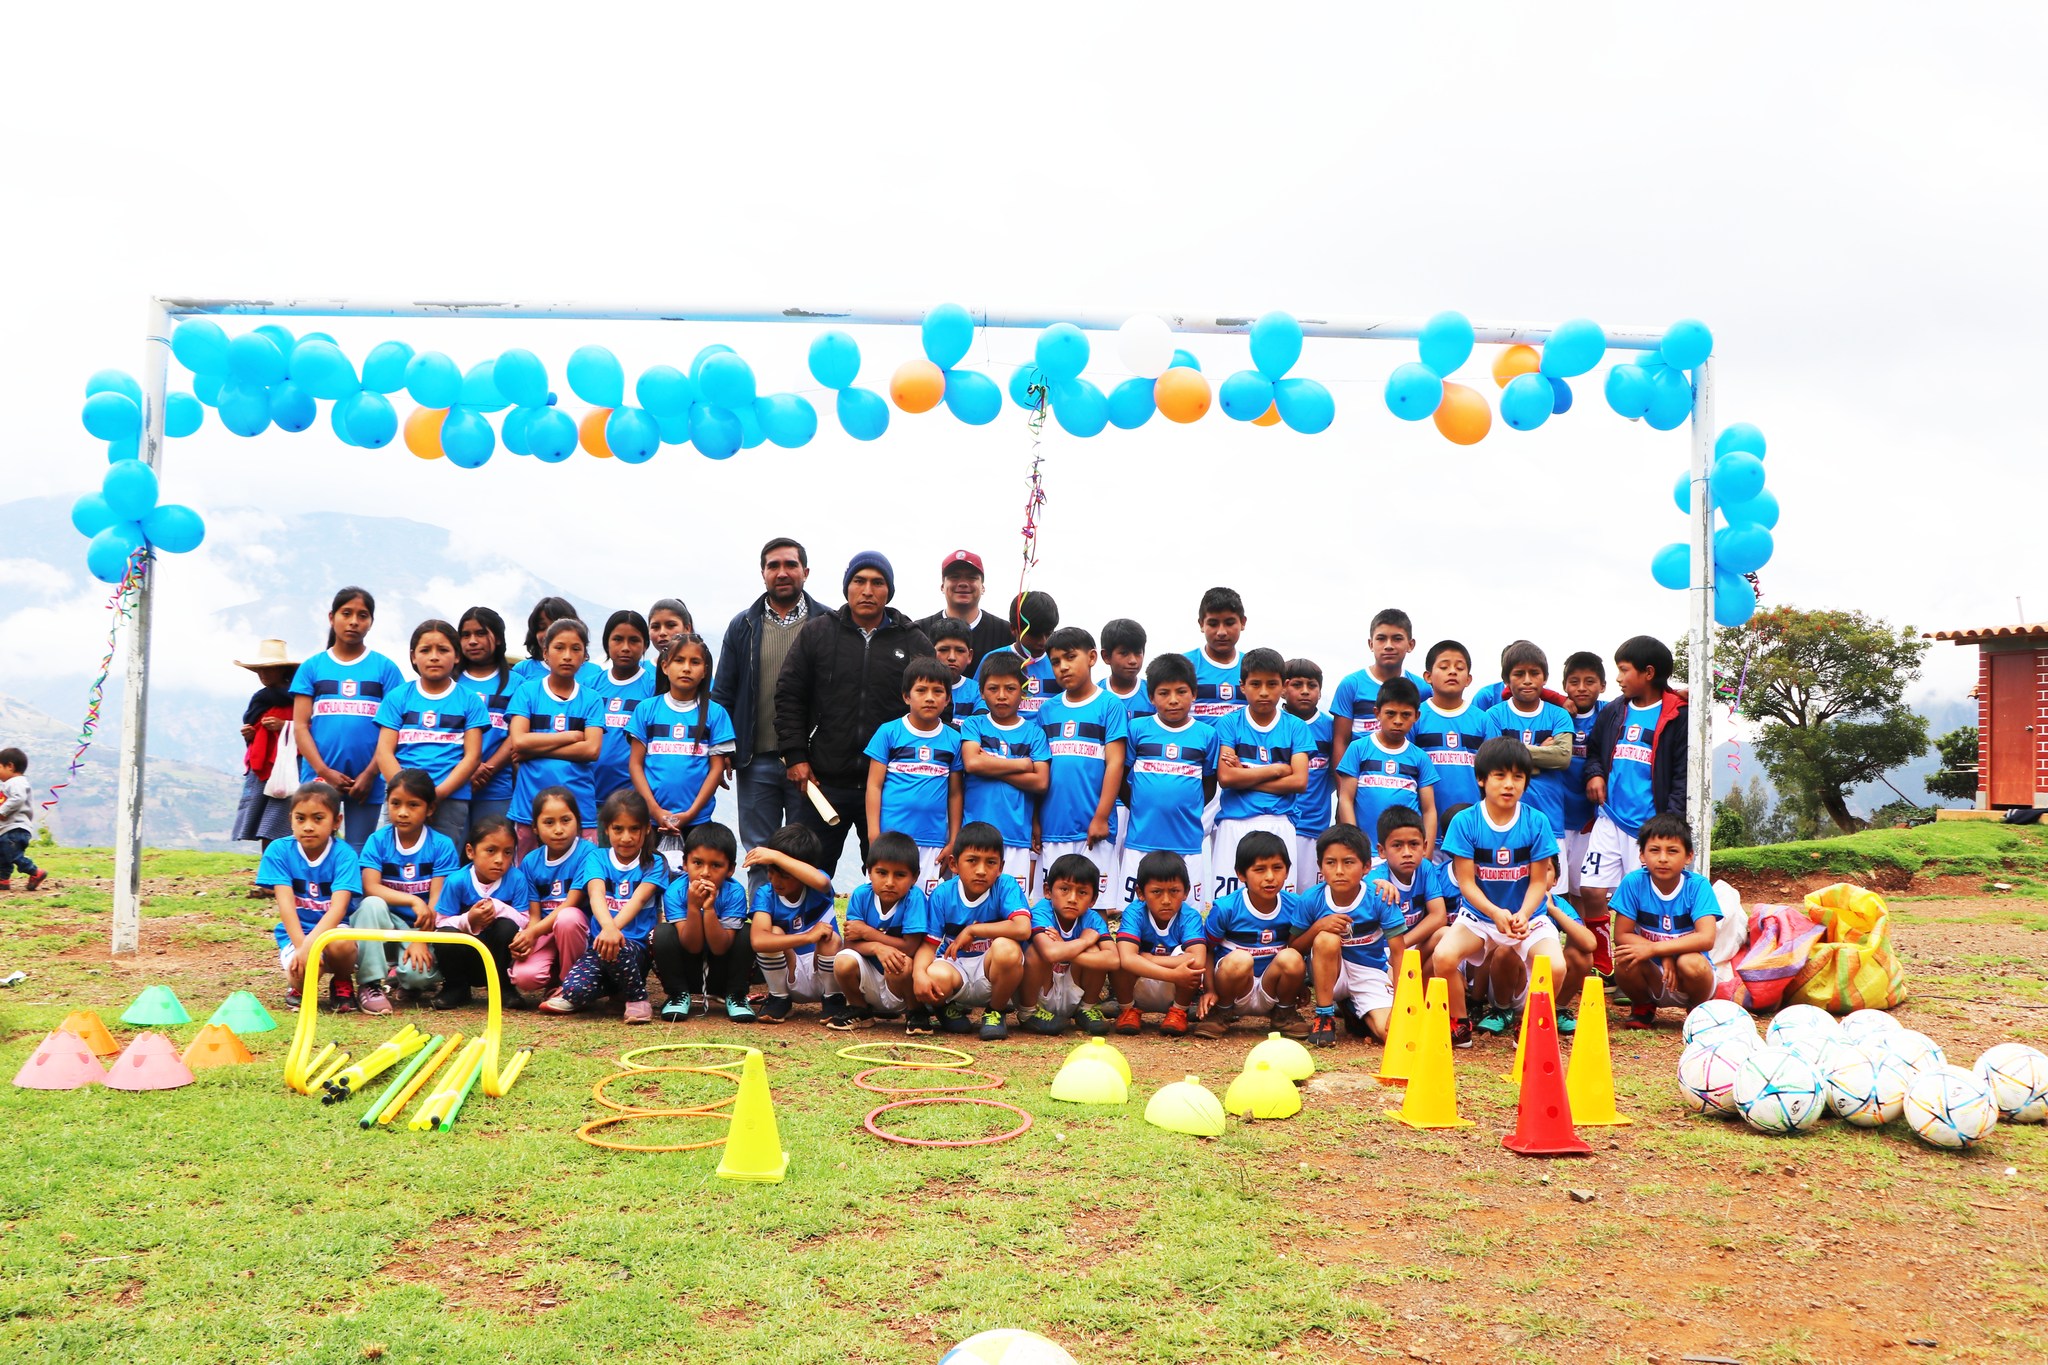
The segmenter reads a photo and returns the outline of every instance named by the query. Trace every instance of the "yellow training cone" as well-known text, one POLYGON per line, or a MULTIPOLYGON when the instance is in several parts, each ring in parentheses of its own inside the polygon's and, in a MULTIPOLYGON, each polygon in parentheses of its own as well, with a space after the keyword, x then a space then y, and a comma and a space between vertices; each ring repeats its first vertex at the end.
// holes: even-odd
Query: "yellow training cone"
POLYGON ((1614 1096, 1603 982, 1598 976, 1588 976, 1583 989, 1567 1075, 1567 1094, 1573 1123, 1580 1126, 1628 1126, 1632 1120, 1618 1113, 1614 1096))
POLYGON ((254 1062, 253 1054, 232 1030, 220 1025, 205 1025, 184 1052, 182 1058, 186 1066, 194 1071, 254 1062))
POLYGON ((1382 1084, 1403 1084, 1412 1077, 1421 1043, 1420 1027, 1425 1001, 1420 950, 1408 947, 1403 953, 1388 1025, 1388 1034, 1383 1051, 1382 1065, 1377 1077, 1382 1084))
POLYGON ((1261 1059, 1248 1068, 1229 1086, 1223 1104, 1228 1113, 1258 1119, 1278 1119, 1290 1117, 1302 1110, 1302 1100, 1294 1083, 1274 1068, 1270 1062, 1261 1059))
POLYGON ((1090 1059, 1105 1062, 1113 1066, 1121 1075, 1127 1086, 1132 1083, 1132 1073, 1128 1063, 1121 1051, 1104 1039, 1091 1037, 1072 1050, 1065 1059, 1070 1062, 1079 1059, 1090 1059))
POLYGON ((71 1034, 87 1045, 95 1055, 102 1058, 116 1055, 122 1050, 96 1012, 82 1009, 67 1015, 56 1031, 71 1034))
POLYGON ((1154 1094, 1148 1103, 1144 1115, 1147 1122, 1170 1131, 1201 1137, 1217 1137, 1225 1131, 1226 1121, 1222 1104, 1212 1092, 1200 1085, 1197 1077, 1189 1075, 1181 1081, 1164 1086, 1154 1094))
POLYGON ((1402 1109, 1387 1114, 1412 1128, 1433 1129, 1472 1126, 1472 1122, 1458 1116, 1447 984, 1441 977, 1428 982, 1415 1074, 1409 1079, 1402 1109))
POLYGON ((757 1049, 749 1049, 744 1057, 742 1073, 722 1158, 716 1174, 725 1179, 776 1184, 784 1180, 789 1158, 780 1146, 779 1133, 766 1080, 763 1054, 757 1049))
MULTIPOLYGON (((1538 953, 1532 966, 1529 987, 1530 998, 1539 992, 1551 995, 1555 1006, 1555 994, 1551 975, 1550 960, 1547 955, 1538 953)), ((1517 1086, 1521 1084, 1529 1029, 1529 1000, 1525 999, 1518 1035, 1517 1047, 1512 1068, 1505 1078, 1517 1086)))
POLYGON ((1315 1064, 1309 1050, 1299 1042, 1285 1037, 1280 1032, 1270 1032, 1266 1039, 1252 1049, 1246 1060, 1246 1070, 1249 1071, 1263 1062, 1290 1081, 1299 1082, 1315 1075, 1315 1064))
POLYGON ((1050 1089, 1050 1098, 1063 1102, 1094 1105, 1122 1105, 1128 1101, 1128 1083, 1114 1065, 1107 1061, 1089 1057, 1078 1057, 1065 1063, 1056 1075, 1050 1089))

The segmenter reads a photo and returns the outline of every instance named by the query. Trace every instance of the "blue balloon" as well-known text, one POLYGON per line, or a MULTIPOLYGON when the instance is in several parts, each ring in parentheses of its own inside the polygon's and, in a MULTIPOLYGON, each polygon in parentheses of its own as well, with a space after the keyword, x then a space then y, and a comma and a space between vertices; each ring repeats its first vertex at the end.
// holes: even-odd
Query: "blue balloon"
POLYGON ((512 404, 530 407, 545 407, 548 388, 545 366, 532 352, 521 348, 512 348, 501 353, 492 371, 492 381, 500 394, 512 404))
POLYGON ((1652 558, 1652 578, 1663 588, 1682 591, 1690 586, 1691 560, 1691 546, 1683 542, 1674 542, 1661 547, 1652 558))
POLYGON ((1650 373, 1641 366, 1632 364, 1616 364, 1608 371, 1605 382, 1605 395, 1611 409, 1621 416, 1638 420, 1647 414, 1653 394, 1653 385, 1650 373))
POLYGON ((109 584, 119 584, 126 575, 131 557, 140 546, 139 528, 132 532, 127 529, 133 523, 117 523, 97 533, 88 544, 86 558, 87 569, 96 579, 109 584))
POLYGON ((1674 500, 1679 510, 1689 515, 1692 511, 1691 492, 1692 483, 1690 470, 1680 472, 1674 491, 1674 500))
POLYGON ((496 360, 488 359, 473 365, 464 378, 457 401, 462 406, 484 413, 499 411, 511 404, 494 382, 496 360))
POLYGON ((1544 376, 1554 378, 1569 378, 1592 371, 1604 356, 1607 344, 1604 331, 1597 323, 1584 319, 1573 319, 1560 324, 1542 348, 1539 371, 1544 376))
POLYGON ((1770 531, 1763 527, 1751 524, 1724 527, 1714 533, 1714 555, 1717 566, 1724 574, 1742 575, 1758 571, 1768 563, 1774 551, 1774 540, 1770 531))
POLYGON ((1121 430, 1131 430, 1143 426, 1156 413, 1155 378, 1137 377, 1120 382, 1107 396, 1109 423, 1121 430))
POLYGON ((1561 414, 1569 411, 1574 400, 1573 392, 1564 379, 1550 379, 1554 395, 1553 415, 1561 414))
POLYGON ((1671 430, 1683 424, 1691 416, 1693 396, 1690 380, 1683 371, 1665 367, 1659 369, 1653 379, 1651 400, 1644 419, 1652 428, 1660 431, 1671 430))
POLYGON ((253 329, 254 333, 268 338, 277 349, 281 357, 289 358, 296 346, 296 340, 288 330, 277 323, 259 325, 253 329))
POLYGON ((449 462, 463 469, 476 469, 489 460, 495 448, 495 436, 489 423, 482 415, 466 407, 458 406, 448 410, 441 427, 441 446, 449 462))
POLYGON ((889 422, 889 406, 880 396, 869 390, 850 387, 839 390, 836 405, 838 418, 843 429, 850 436, 863 441, 879 438, 886 430, 889 422))
POLYGON ((1724 506, 1723 513, 1731 526, 1752 525, 1772 530, 1776 527, 1780 514, 1780 507, 1775 495, 1766 489, 1753 498, 1740 503, 1724 506))
POLYGON ((326 332, 314 331, 305 334, 298 339, 300 343, 309 340, 316 340, 338 345, 334 337, 326 332))
POLYGON ((141 445, 139 436, 107 443, 108 462, 112 464, 124 459, 135 459, 140 458, 141 445))
POLYGON ((1751 423, 1741 422, 1732 424, 1722 429, 1716 440, 1714 453, 1717 457, 1736 452, 1745 452, 1753 455, 1759 460, 1765 459, 1766 443, 1764 435, 1758 427, 1751 423))
POLYGON ((194 375, 193 396, 202 404, 209 407, 218 407, 220 392, 225 382, 225 376, 218 374, 194 375))
POLYGON ((578 399, 595 407, 616 408, 622 404, 624 396, 624 371, 620 363, 608 349, 595 345, 586 345, 573 352, 567 363, 566 371, 569 387, 578 399))
POLYGON ((1074 378, 1058 384, 1053 397, 1054 416, 1059 425, 1071 435, 1083 438, 1098 435, 1108 423, 1107 398, 1096 385, 1084 379, 1074 378))
POLYGON ((741 448, 744 431, 736 415, 723 407, 701 402, 692 410, 691 440, 701 454, 713 460, 726 460, 741 448))
POLYGON ((733 411, 750 407, 757 396, 755 378, 750 366, 738 354, 728 350, 707 356, 695 377, 702 402, 733 411))
POLYGON ((407 364, 405 372, 405 388, 416 404, 431 409, 446 409, 454 406, 460 397, 463 385, 463 374, 453 360, 440 352, 423 352, 415 355, 407 364))
POLYGON ((640 406, 660 420, 678 416, 687 420, 689 408, 699 397, 696 385, 681 371, 669 365, 655 365, 645 370, 636 383, 635 392, 640 406))
POLYGON ((309 338, 298 341, 289 361, 290 382, 315 399, 337 400, 361 389, 354 368, 340 348, 327 341, 309 338))
POLYGON ((1312 379, 1297 377, 1282 380, 1275 384, 1274 400, 1282 420, 1290 429, 1303 434, 1317 434, 1328 428, 1334 419, 1334 399, 1324 385, 1312 379))
POLYGON ((1049 399, 1050 380, 1035 365, 1026 364, 1018 367, 1012 374, 1008 382, 1008 392, 1013 403, 1022 408, 1035 411, 1041 404, 1049 399))
POLYGON ((927 358, 943 370, 949 370, 965 358, 972 344, 974 324, 971 315, 960 305, 945 302, 928 312, 922 324, 922 342, 927 358))
POLYGON ((88 397, 83 406, 81 417, 86 430, 98 440, 113 441, 135 437, 141 429, 141 412, 136 402, 119 392, 102 391, 88 397))
POLYGON ((576 423, 564 411, 552 406, 537 412, 527 426, 526 438, 534 457, 549 463, 559 463, 569 458, 577 448, 578 434, 576 423))
POLYGON ((226 375, 229 364, 229 341, 223 329, 210 319, 191 319, 178 323, 171 337, 171 352, 179 362, 196 375, 226 375))
POLYGON ((956 418, 970 425, 984 425, 992 421, 1001 413, 1003 393, 989 376, 978 371, 950 369, 946 372, 944 398, 946 405, 956 418))
POLYGON ((690 407, 677 412, 655 415, 663 443, 671 445, 684 445, 690 441, 691 416, 695 406, 694 402, 690 407))
POLYGON ((370 351, 362 366, 362 385, 366 390, 387 395, 406 387, 408 368, 414 357, 414 351, 407 343, 396 341, 388 341, 379 344, 370 351))
POLYGON ((270 389, 269 407, 271 420, 281 429, 293 433, 308 430, 317 419, 317 405, 312 395, 288 380, 277 384, 270 389))
POLYGON ((231 380, 221 385, 218 408, 223 425, 234 435, 251 438, 266 430, 271 422, 270 394, 268 388, 244 386, 231 380))
POLYGON ((711 343, 701 348, 692 361, 689 372, 690 377, 694 383, 700 383, 703 366, 712 356, 722 354, 735 354, 733 348, 722 343, 711 343))
POLYGON ((1202 369, 1198 358, 1192 353, 1183 349, 1175 349, 1169 368, 1177 367, 1190 369, 1199 373, 1202 369))
POLYGON ((270 337, 260 332, 250 332, 233 338, 228 345, 228 376, 244 385, 268 387, 287 378, 287 365, 284 355, 270 337))
POLYGON ((363 391, 337 405, 343 414, 343 422, 351 442, 365 449, 379 449, 390 443, 398 433, 398 419, 393 405, 381 394, 363 391))
POLYGON ((643 410, 635 407, 622 406, 612 411, 605 425, 606 443, 616 458, 627 464, 641 464, 651 458, 660 446, 659 424, 643 410))
POLYGON ((850 335, 836 330, 825 332, 814 338, 809 347, 808 364, 811 374, 821 385, 834 390, 844 389, 852 385, 859 371, 861 360, 857 343, 850 335))
POLYGON ((329 410, 330 428, 334 436, 345 445, 352 447, 358 445, 347 429, 347 421, 354 399, 363 395, 359 394, 333 402, 329 410))
POLYGON ((101 392, 111 392, 123 395, 139 406, 142 401, 142 392, 139 383, 124 371, 109 368, 95 372, 87 381, 85 392, 87 399, 101 392))
POLYGON ((73 504, 70 515, 73 526, 80 534, 91 538, 118 520, 100 493, 89 493, 80 496, 73 504))
POLYGON ((116 521, 139 521, 156 507, 158 498, 158 478, 154 471, 139 460, 125 460, 110 466, 103 478, 101 494, 116 521))
POLYGON ((202 427, 204 419, 204 406, 193 394, 174 391, 165 396, 165 435, 169 438, 182 438, 192 435, 202 427))
POLYGON ((749 404, 745 407, 735 410, 734 415, 739 422, 742 434, 741 445, 742 450, 755 448, 763 444, 766 438, 753 404, 749 404))
POLYGON ((1725 577, 1716 582, 1714 612, 1716 623, 1725 628, 1733 629, 1746 623, 1755 612, 1757 605, 1755 591, 1747 581, 1740 577, 1725 577))
POLYGON ((1443 380, 1437 372, 1426 363, 1408 362, 1399 366, 1390 374, 1385 387, 1385 403, 1394 415, 1408 421, 1419 421, 1431 417, 1441 403, 1443 392, 1443 380))
POLYGON ((501 419, 499 435, 507 452, 516 456, 528 456, 532 453, 528 433, 531 421, 535 413, 545 410, 542 406, 515 406, 501 419))
POLYGON ((1290 315, 1281 311, 1272 311, 1258 318, 1249 329, 1250 354, 1257 371, 1270 381, 1277 381, 1284 377, 1299 359, 1303 343, 1303 334, 1299 323, 1290 315))
POLYGON ((1661 339, 1659 349, 1668 364, 1677 369, 1690 370, 1701 364, 1711 355, 1713 344, 1712 334, 1705 324, 1693 319, 1685 319, 1670 325, 1661 339))
MULTIPOLYGON (((802 447, 814 437, 818 423, 817 413, 812 404, 802 396, 790 394, 775 394, 761 397, 754 406, 755 415, 766 438, 780 448, 793 449, 802 447)), ((994 395, 999 409, 1000 393, 994 395)))
POLYGON ((1274 384, 1261 370, 1241 370, 1225 378, 1219 388, 1219 400, 1225 415, 1235 420, 1247 422, 1265 414, 1274 404, 1274 384))
POLYGON ((1745 452, 1733 452, 1712 462, 1710 476, 1717 505, 1723 506, 1748 502, 1764 490, 1765 476, 1764 464, 1753 455, 1745 452))
POLYGON ((157 507, 142 520, 142 530, 149 543, 159 551, 176 554, 190 553, 203 542, 205 530, 203 520, 197 512, 183 505, 170 504, 157 507))
POLYGON ((1085 334, 1070 324, 1057 322, 1043 331, 1036 340, 1034 358, 1038 369, 1048 378, 1056 381, 1077 379, 1086 367, 1090 356, 1090 345, 1085 334))
POLYGON ((1539 373, 1524 373, 1514 377, 1501 393, 1499 409, 1503 421, 1514 430, 1527 431, 1540 427, 1553 414, 1555 395, 1548 379, 1539 373))
POLYGON ((1463 365, 1470 356, 1474 346, 1474 328, 1461 312, 1445 311, 1432 316, 1423 326, 1419 339, 1420 363, 1440 378, 1447 377, 1463 365))

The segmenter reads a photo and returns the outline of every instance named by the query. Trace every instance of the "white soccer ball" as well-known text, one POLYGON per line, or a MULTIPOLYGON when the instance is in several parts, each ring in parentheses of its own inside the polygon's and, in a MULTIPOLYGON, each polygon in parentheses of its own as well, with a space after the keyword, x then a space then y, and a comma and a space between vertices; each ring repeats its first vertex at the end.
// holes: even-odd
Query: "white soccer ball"
POLYGON ((1926 1035, 1917 1031, 1903 1028, 1881 1033, 1873 1043, 1914 1071, 1945 1064, 1947 1058, 1939 1045, 1926 1035))
POLYGON ((1715 1117, 1733 1117, 1736 1111, 1732 1093, 1737 1072, 1742 1062, 1755 1047, 1753 1042, 1746 1044, 1736 1037, 1720 1042, 1704 1038, 1687 1046, 1681 1056, 1677 1069, 1678 1089, 1688 1112, 1715 1117))
POLYGON ((1917 1071, 1906 1095, 1903 1111, 1907 1123, 1916 1135, 1933 1146, 1954 1150, 1966 1148, 1988 1135, 1995 1127, 2000 1116, 1989 1086, 1972 1072, 1942 1063, 1917 1071))
POLYGON ((1887 1011, 1875 1009, 1859 1009, 1844 1017, 1841 1022, 1841 1027, 1848 1040, 1860 1046, 1871 1041, 1881 1033, 1897 1030, 1903 1027, 1897 1019, 1887 1011))
POLYGON ((2002 1119, 2013 1122, 2036 1123, 2048 1121, 2048 1054, 2021 1043, 2004 1043, 1988 1049, 1976 1062, 1974 1072, 1989 1088, 2002 1119))
POLYGON ((1850 1124, 1863 1127, 1878 1127, 1900 1116, 1910 1071, 1873 1052, 1844 1045, 1834 1054, 1831 1066, 1822 1072, 1830 1110, 1850 1124))
POLYGON ((939 1365, 1077 1365, 1072 1356, 1057 1344, 1036 1334, 1019 1329, 998 1329, 977 1334, 949 1350, 940 1360, 939 1365))
POLYGON ((1682 1041, 1688 1044, 1696 1042, 1706 1033, 1724 1030, 1744 1029, 1753 1037, 1758 1036, 1755 1020, 1747 1010, 1732 1000, 1711 999, 1692 1009, 1685 1018, 1682 1030, 1682 1041))
POLYGON ((1770 1044, 1782 1046, 1788 1045, 1792 1037, 1808 1031, 1816 1031, 1839 1037, 1842 1027, 1827 1011, 1811 1005, 1795 1004, 1781 1009, 1772 1019, 1766 1031, 1765 1041, 1770 1044))
POLYGON ((1804 1131, 1816 1125, 1826 1109, 1823 1081, 1809 1061, 1787 1048, 1766 1046, 1746 1056, 1738 1068, 1732 1094, 1739 1113, 1750 1126, 1765 1133, 1784 1134, 1804 1131))
POLYGON ((1783 1044, 1809 1061, 1824 1079, 1831 1068, 1846 1061, 1849 1055, 1861 1051, 1838 1035, 1809 1030, 1794 1034, 1783 1044))

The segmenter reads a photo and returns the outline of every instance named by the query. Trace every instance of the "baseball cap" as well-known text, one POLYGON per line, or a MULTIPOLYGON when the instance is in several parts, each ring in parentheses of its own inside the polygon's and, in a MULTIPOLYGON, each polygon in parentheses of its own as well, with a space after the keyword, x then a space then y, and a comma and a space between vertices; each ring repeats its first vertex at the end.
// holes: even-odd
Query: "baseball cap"
POLYGON ((964 564, 970 566, 978 574, 985 574, 985 568, 981 556, 969 550, 959 549, 947 555, 942 562, 942 576, 950 571, 954 566, 964 564))

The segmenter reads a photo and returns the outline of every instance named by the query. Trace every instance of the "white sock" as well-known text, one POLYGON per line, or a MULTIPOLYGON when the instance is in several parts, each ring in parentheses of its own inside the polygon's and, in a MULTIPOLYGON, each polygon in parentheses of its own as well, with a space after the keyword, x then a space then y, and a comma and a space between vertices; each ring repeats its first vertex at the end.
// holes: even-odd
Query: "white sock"
POLYGON ((789 994, 788 959, 786 954, 780 952, 770 955, 757 955, 757 962, 764 976, 768 993, 772 996, 785 997, 789 994))

